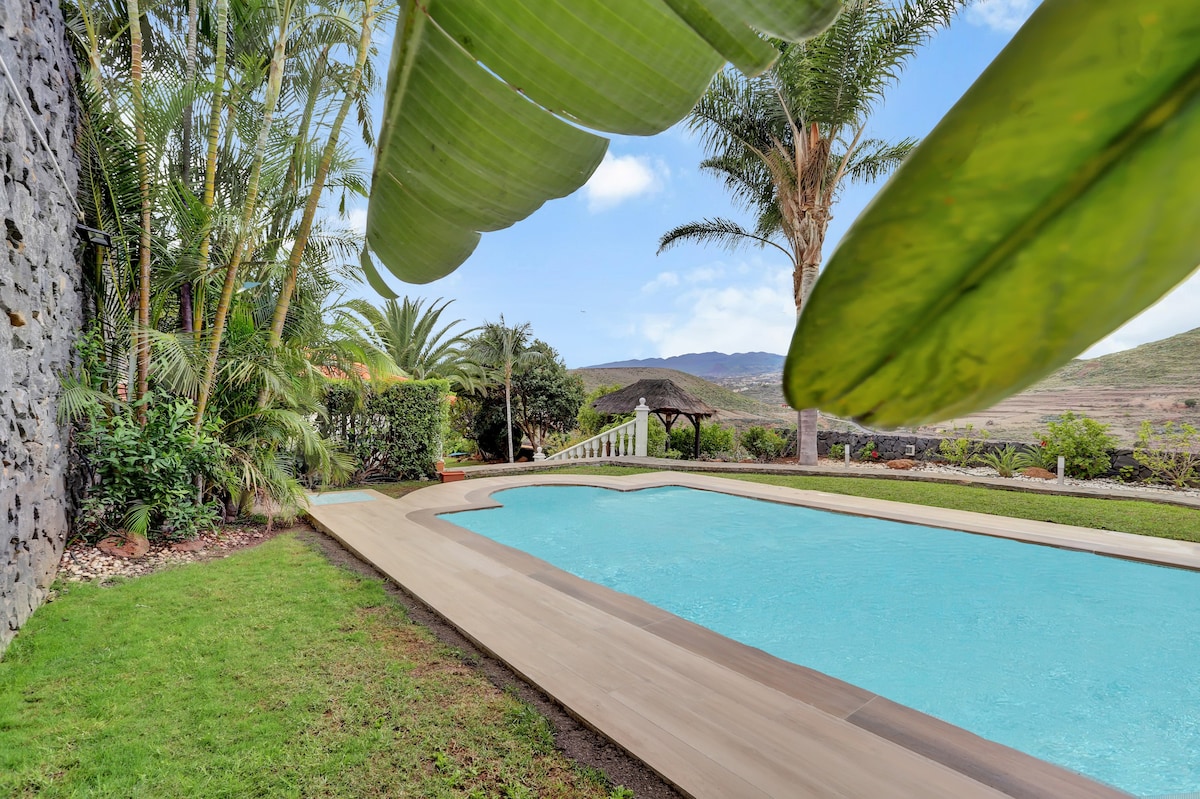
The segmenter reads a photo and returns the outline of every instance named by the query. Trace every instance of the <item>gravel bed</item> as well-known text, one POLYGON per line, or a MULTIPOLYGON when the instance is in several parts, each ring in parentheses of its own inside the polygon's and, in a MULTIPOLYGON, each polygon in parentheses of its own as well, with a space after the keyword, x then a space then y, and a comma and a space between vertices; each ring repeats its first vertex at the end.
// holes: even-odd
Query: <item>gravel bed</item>
POLYGON ((74 582, 109 579, 115 577, 137 577, 167 567, 226 556, 233 551, 260 543, 289 528, 274 527, 269 533, 265 526, 227 527, 220 531, 199 536, 191 544, 199 548, 192 551, 175 547, 171 544, 152 544, 149 551, 143 558, 131 559, 109 556, 91 544, 77 540, 66 547, 59 565, 58 579, 74 582))

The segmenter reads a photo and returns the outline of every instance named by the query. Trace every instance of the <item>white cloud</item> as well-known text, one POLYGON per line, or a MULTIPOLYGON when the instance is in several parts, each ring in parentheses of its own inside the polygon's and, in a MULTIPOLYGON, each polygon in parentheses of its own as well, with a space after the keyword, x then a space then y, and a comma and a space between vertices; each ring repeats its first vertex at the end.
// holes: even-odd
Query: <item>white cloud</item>
POLYGON ((366 231, 367 217, 367 212, 366 208, 353 208, 347 212, 346 224, 352 229, 360 234, 365 235, 366 231))
POLYGON ((763 351, 786 353, 795 324, 791 271, 787 269, 759 268, 755 278, 736 285, 696 287, 683 291, 673 300, 671 309, 641 316, 635 331, 663 357, 694 352, 715 351, 727 352, 763 351))
POLYGON ((588 203, 588 210, 594 213, 607 210, 635 197, 652 195, 661 191, 670 175, 670 170, 663 161, 635 155, 615 156, 610 152, 605 154, 602 162, 583 189, 588 203))
POLYGON ((678 286, 680 281, 678 274, 668 271, 660 273, 653 279, 642 286, 640 290, 644 293, 653 293, 665 288, 672 288, 678 286))
POLYGON ((1140 344, 1165 338, 1200 326, 1200 270, 1155 304, 1088 349, 1081 357, 1090 358, 1131 348, 1140 344))
POLYGON ((966 16, 969 22, 1001 32, 1010 33, 1016 31, 1025 21, 1039 4, 1041 0, 980 0, 968 8, 966 16))

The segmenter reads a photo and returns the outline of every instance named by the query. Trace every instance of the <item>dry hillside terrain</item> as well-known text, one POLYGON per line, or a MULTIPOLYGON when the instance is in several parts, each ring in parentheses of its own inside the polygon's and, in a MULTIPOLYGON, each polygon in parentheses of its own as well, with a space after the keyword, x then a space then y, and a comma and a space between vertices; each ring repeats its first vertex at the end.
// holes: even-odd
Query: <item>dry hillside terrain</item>
MULTIPOLYGON (((1082 413, 1111 425, 1113 433, 1125 444, 1132 444, 1143 419, 1158 424, 1168 421, 1187 422, 1200 428, 1200 327, 1172 337, 1090 360, 1075 360, 1029 389, 979 413, 921 428, 922 433, 961 431, 968 424, 988 432, 990 438, 1033 441, 1046 424, 1068 410, 1082 413)), ((642 378, 669 378, 720 411, 719 420, 740 425, 776 420, 780 423, 794 422, 794 415, 783 404, 780 373, 717 378, 719 385, 680 371, 652 368, 577 369, 589 391, 601 384, 627 385, 642 378)), ((843 426, 834 420, 825 420, 824 426, 843 426)))

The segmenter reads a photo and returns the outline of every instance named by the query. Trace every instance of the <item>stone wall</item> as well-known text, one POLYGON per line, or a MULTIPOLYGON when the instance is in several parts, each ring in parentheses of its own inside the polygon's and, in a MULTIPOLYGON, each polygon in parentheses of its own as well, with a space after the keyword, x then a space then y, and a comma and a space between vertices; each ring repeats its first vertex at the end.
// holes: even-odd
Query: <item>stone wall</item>
MULTIPOLYGON (((942 459, 939 448, 942 438, 907 435, 852 433, 829 431, 818 431, 818 456, 827 457, 831 446, 839 443, 849 447, 852 459, 858 459, 858 452, 869 443, 874 443, 882 461, 901 458, 912 458, 919 460, 937 461, 942 459), (913 446, 915 454, 908 454, 907 446, 913 446)), ((1130 449, 1120 449, 1109 452, 1113 464, 1104 476, 1112 477, 1124 476, 1128 481, 1150 480, 1151 472, 1134 460, 1130 449)), ((1025 448, 1036 442, 989 441, 981 442, 981 451, 985 452, 998 450, 1010 445, 1017 449, 1025 448)))
POLYGON ((57 0, 4 0, 0 5, 0 54, 19 90, 19 98, 0 70, 0 293, 0 656, 18 628, 44 599, 64 546, 68 527, 65 480, 67 470, 66 433, 56 422, 59 375, 69 367, 73 343, 82 321, 75 234, 76 214, 70 197, 21 105, 22 100, 52 148, 73 194, 77 172, 73 148, 77 120, 72 93, 75 70, 66 44, 64 24, 57 0))

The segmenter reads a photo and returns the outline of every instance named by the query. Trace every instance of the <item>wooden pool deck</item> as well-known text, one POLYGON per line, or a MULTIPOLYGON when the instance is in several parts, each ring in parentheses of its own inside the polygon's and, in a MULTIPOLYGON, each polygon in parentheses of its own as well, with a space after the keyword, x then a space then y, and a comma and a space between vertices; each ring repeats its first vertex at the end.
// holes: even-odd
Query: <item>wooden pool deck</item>
POLYGON ((538 559, 475 534, 436 516, 440 513, 496 506, 490 495, 498 489, 533 484, 593 485, 623 490, 680 485, 856 514, 878 516, 1200 569, 1200 545, 734 481, 696 474, 655 473, 621 477, 546 475, 478 479, 433 486, 394 500, 371 490, 326 496, 309 510, 312 521, 421 600, 480 646, 692 797, 722 799, 769 797, 1021 798, 1104 799, 1128 795, 830 677, 740 644, 631 597, 574 577, 538 559))

